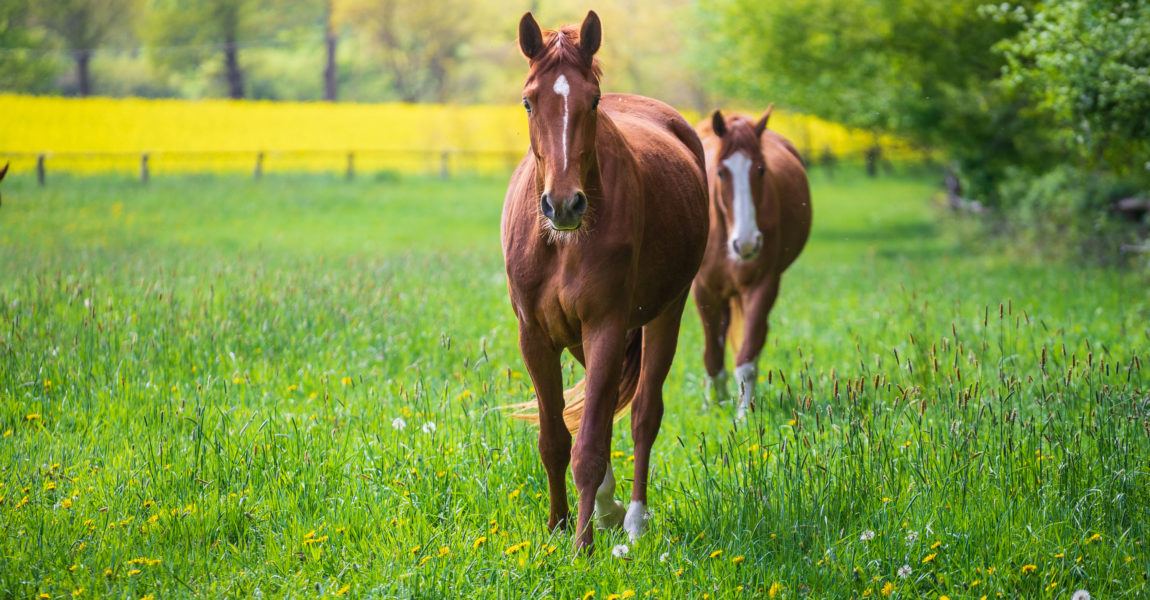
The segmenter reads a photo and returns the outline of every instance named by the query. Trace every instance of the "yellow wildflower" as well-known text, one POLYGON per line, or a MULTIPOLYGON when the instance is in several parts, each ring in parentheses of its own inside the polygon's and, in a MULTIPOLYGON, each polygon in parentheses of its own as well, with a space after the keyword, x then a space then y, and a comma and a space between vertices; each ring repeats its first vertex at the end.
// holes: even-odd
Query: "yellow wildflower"
POLYGON ((937 554, 936 553, 932 553, 928 555, 922 560, 922 563, 927 563, 931 562, 936 558, 937 554))
POLYGON ((475 549, 487 541, 487 537, 485 536, 480 536, 480 537, 476 539, 473 543, 473 549, 475 549))
POLYGON ((936 542, 932 544, 930 548, 933 550, 939 548, 941 545, 941 541, 936 541, 936 542))
POLYGON ((335 596, 342 596, 347 593, 350 589, 350 584, 348 584, 341 587, 335 592, 335 596))
POLYGON ((595 595, 595 591, 593 590, 589 590, 582 596, 582 600, 588 600, 594 596, 595 595))
POLYGON ((742 562, 746 559, 743 555, 738 555, 740 556, 733 557, 730 562, 737 564, 742 562))
POLYGON ((1037 567, 1033 564, 1028 564, 1023 566, 1021 570, 1022 574, 1027 574, 1035 572, 1037 567))
POLYGON ((78 588, 72 592, 72 597, 76 598, 80 596, 87 589, 85 588, 78 588))
POLYGON ((343 386, 347 386, 351 385, 352 381, 351 377, 346 376, 341 379, 341 383, 343 386))
POLYGON ((773 582, 768 591, 768 598, 775 598, 782 590, 782 586, 778 581, 773 582))
POLYGON ((37 420, 41 418, 41 415, 38 413, 32 413, 25 416, 25 421, 32 421, 37 420))
POLYGON ((885 597, 889 596, 894 591, 894 587, 891 581, 887 581, 884 585, 881 590, 881 594, 885 597))
POLYGON ((127 576, 133 576, 138 574, 142 572, 141 570, 137 569, 133 569, 127 572, 127 576))
POLYGON ((719 556, 723 553, 723 550, 719 549, 714 551, 710 554, 710 558, 715 558, 719 556))
POLYGON ((1095 533, 1087 539, 1085 543, 1089 544, 1099 540, 1103 537, 1099 534, 1095 533))
POLYGON ((8 429, 3 433, 3 437, 8 437, 12 435, 13 434, 13 430, 12 429, 8 429))
POLYGON ((438 553, 437 553, 439 557, 442 557, 450 553, 450 546, 443 546, 438 549, 438 553))
POLYGON ((621 600, 625 600, 627 599, 635 596, 635 592, 632 590, 628 589, 623 592, 620 596, 621 600))
POLYGON ((72 507, 73 503, 71 499, 66 498, 61 502, 61 506, 65 509, 69 509, 72 507))

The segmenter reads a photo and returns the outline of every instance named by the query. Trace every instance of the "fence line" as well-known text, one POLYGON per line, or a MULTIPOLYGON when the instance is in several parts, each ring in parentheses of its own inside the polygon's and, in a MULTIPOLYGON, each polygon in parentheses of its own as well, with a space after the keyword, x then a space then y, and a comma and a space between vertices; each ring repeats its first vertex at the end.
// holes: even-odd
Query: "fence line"
MULTIPOLYGON (((257 179, 269 172, 301 172, 342 174, 346 179, 353 179, 357 173, 396 171, 437 175, 443 179, 459 173, 503 173, 513 171, 526 152, 448 148, 399 149, 393 148, 342 150, 291 149, 277 150, 164 151, 84 151, 0 152, 0 163, 10 163, 14 173, 34 170, 40 185, 46 185, 49 170, 84 174, 113 172, 138 174, 139 182, 146 184, 154 173, 250 173, 257 179)), ((824 169, 833 172, 840 161, 860 160, 872 175, 893 161, 906 162, 916 157, 925 163, 933 159, 929 151, 908 145, 889 145, 881 147, 873 146, 862 151, 836 155, 825 150, 807 149, 803 157, 808 169, 824 169)))

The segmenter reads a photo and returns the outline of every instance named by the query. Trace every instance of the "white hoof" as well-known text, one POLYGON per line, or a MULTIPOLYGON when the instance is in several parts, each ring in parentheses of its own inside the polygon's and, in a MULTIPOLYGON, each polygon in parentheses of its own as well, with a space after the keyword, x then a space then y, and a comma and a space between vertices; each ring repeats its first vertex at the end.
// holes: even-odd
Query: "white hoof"
POLYGON ((595 520, 597 529, 603 530, 615 528, 623 524, 627 511, 620 501, 613 501, 608 505, 601 504, 596 506, 595 513, 595 520))
POLYGON ((627 511, 623 523, 623 528, 628 534, 629 540, 633 542, 643 535, 647 529, 647 523, 651 517, 646 505, 642 502, 632 501, 627 511))

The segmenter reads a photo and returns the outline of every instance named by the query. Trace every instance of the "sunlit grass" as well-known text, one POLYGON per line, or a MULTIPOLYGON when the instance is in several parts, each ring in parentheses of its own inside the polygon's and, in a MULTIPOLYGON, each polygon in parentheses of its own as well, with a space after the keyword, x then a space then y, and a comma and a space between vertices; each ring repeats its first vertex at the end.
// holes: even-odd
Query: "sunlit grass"
MULTIPOLYGON (((666 392, 669 406, 653 459, 652 531, 634 545, 616 532, 600 533, 594 556, 572 559, 570 534, 546 531, 546 485, 532 430, 494 408, 530 398, 500 260, 498 225, 504 179, 342 181, 333 177, 157 178, 146 188, 126 179, 59 179, 40 189, 25 175, 5 182, 0 237, 0 594, 11 597, 276 596, 415 597, 712 597, 1067 598, 1080 587, 1101 598, 1145 595, 1150 491, 1150 396, 1145 362, 1150 316, 1145 280, 1118 273, 1007 261, 954 243, 928 204, 933 188, 919 179, 814 178, 815 230, 807 251, 786 277, 762 366, 763 390, 749 423, 732 428, 733 407, 703 407, 700 327, 690 307, 666 392)), ((632 449, 626 420, 613 436, 615 472, 629 479, 632 449)))

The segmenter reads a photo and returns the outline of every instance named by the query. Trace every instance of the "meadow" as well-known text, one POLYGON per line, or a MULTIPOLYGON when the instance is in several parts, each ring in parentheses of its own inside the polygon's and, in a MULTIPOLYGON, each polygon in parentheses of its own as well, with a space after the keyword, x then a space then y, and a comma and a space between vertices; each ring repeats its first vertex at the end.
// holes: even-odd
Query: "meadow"
MULTIPOLYGON (((1150 299, 1145 276, 1036 262, 963 240, 964 224, 936 209, 936 176, 814 178, 815 228, 806 252, 786 276, 760 370, 764 381, 750 420, 735 426, 732 406, 704 406, 701 329, 690 304, 667 388, 667 412, 652 460, 651 531, 634 544, 619 532, 600 532, 592 556, 572 556, 570 534, 546 530, 546 482, 531 426, 508 418, 498 407, 533 397, 518 351, 497 234, 505 175, 436 180, 410 176, 342 178, 318 175, 156 177, 145 187, 124 176, 55 177, 42 189, 26 172, 4 181, 0 224, 0 598, 340 597, 371 598, 1067 598, 1082 588, 1096 598, 1135 598, 1150 595, 1150 369, 1150 299)), ((615 427, 612 455, 621 499, 629 494, 631 443, 626 419, 615 427)))

